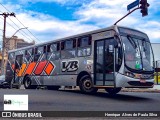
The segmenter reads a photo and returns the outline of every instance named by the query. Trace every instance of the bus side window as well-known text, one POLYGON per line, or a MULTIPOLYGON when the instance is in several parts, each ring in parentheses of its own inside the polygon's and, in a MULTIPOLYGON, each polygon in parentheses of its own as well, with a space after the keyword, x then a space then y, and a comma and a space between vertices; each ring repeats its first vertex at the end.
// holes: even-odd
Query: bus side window
POLYGON ((31 57, 34 53, 34 49, 28 49, 26 50, 25 51, 25 56, 26 60, 24 59, 26 62, 27 64, 31 58, 31 57))
POLYGON ((51 47, 50 49, 51 45, 47 45, 47 53, 51 51, 51 47))
POLYGON ((34 54, 38 54, 38 48, 35 48, 35 50, 34 54))
POLYGON ((44 47, 43 45, 43 50, 41 54, 43 54, 41 61, 45 61, 47 58, 46 59, 47 55, 47 45, 45 45, 44 47))
POLYGON ((46 53, 47 51, 46 44, 43 48, 43 53, 46 53))
POLYGON ((77 44, 78 48, 78 55, 79 57, 86 56, 90 56, 91 54, 91 45, 92 41, 90 40, 92 40, 91 36, 88 36, 80 38, 78 40, 78 46, 77 44))
POLYGON ((25 62, 29 61, 30 56, 29 58, 28 55, 29 57, 28 51, 29 50, 25 50, 25 58, 28 60, 25 62))
POLYGON ((32 48, 31 51, 31 55, 32 55, 36 54, 34 52, 34 48, 32 48))
POLYGON ((41 53, 40 48, 41 47, 35 47, 34 52, 34 62, 37 62, 39 58, 41 53))
POLYGON ((9 53, 8 57, 8 61, 9 60, 11 64, 14 64, 15 58, 15 53, 9 53))
POLYGON ((15 54, 13 53, 9 53, 8 58, 10 60, 15 59, 15 54))
POLYGON ((20 69, 23 63, 23 55, 18 55, 16 56, 15 69, 20 69))
POLYGON ((60 46, 59 42, 55 43, 54 43, 48 46, 51 46, 47 48, 48 50, 47 49, 48 53, 47 56, 47 60, 52 60, 50 61, 58 60, 60 57, 60 50, 59 52, 60 48, 59 50, 60 46))
POLYGON ((76 39, 70 39, 72 40, 67 40, 62 42, 61 45, 61 58, 64 59, 74 58, 76 55, 76 39))

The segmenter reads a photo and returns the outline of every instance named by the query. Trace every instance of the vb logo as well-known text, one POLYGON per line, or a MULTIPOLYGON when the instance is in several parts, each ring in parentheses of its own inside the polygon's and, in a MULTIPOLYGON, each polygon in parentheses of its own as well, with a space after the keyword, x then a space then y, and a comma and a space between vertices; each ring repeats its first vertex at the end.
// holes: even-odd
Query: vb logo
POLYGON ((76 71, 79 67, 79 61, 62 61, 62 72, 67 72, 65 71, 69 72, 73 72, 76 71))

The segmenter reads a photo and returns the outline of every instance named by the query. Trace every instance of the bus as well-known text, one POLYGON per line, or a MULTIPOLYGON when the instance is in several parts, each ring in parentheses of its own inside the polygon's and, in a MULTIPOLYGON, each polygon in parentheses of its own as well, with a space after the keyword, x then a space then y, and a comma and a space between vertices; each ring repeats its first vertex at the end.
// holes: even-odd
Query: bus
POLYGON ((38 44, 14 50, 8 51, 8 62, 6 66, 6 80, 11 86, 15 85, 18 89, 22 83, 26 89, 35 89, 39 86, 44 86, 52 90, 58 90, 62 86, 79 86, 80 90, 85 93, 95 93, 99 89, 104 89, 110 94, 115 94, 119 92, 122 88, 152 88, 154 85, 154 57, 150 41, 146 33, 136 30, 120 26, 115 25, 110 27, 92 31, 68 37, 38 44))

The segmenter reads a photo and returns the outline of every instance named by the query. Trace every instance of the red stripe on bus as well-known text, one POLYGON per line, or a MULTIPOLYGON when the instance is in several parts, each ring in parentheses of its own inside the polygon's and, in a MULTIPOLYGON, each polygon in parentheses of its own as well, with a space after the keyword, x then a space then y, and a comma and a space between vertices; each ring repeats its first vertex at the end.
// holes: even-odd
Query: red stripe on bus
POLYGON ((54 68, 55 66, 50 62, 49 62, 45 70, 45 71, 47 75, 51 75, 50 74, 54 68))
POLYGON ((36 75, 40 75, 43 71, 47 63, 47 61, 42 61, 44 62, 39 62, 39 63, 37 67, 34 72, 36 75))

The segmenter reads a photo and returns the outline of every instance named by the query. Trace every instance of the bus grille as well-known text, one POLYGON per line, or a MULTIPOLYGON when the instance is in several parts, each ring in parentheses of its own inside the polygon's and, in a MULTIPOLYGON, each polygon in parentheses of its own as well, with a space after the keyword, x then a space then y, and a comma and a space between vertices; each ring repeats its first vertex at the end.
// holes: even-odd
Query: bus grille
POLYGON ((136 86, 151 86, 155 83, 150 82, 142 83, 138 81, 132 81, 128 82, 129 85, 136 86))

